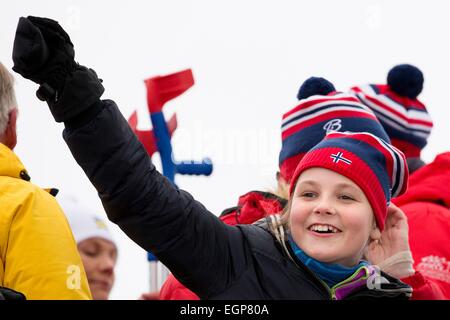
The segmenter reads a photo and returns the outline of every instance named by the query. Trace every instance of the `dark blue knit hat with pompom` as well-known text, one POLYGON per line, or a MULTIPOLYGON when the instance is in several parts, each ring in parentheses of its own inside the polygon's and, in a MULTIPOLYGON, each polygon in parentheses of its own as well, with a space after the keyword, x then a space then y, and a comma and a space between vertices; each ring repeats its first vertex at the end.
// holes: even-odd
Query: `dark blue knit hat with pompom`
POLYGON ((389 72, 387 78, 387 83, 393 91, 401 96, 405 96, 415 100, 421 92, 423 88, 424 79, 423 74, 418 68, 412 65, 408 64, 403 64, 393 67, 389 72))
POLYGON ((351 92, 355 94, 367 106, 372 109, 379 119, 384 128, 391 139, 393 145, 402 151, 408 159, 420 158, 421 151, 426 145, 433 126, 433 122, 425 106, 418 98, 423 89, 424 77, 420 69, 410 64, 400 64, 389 70, 387 77, 387 84, 371 84, 352 87, 351 92))
POLYGON ((336 90, 333 84, 327 80, 321 77, 311 77, 305 81, 301 86, 297 95, 298 100, 302 100, 314 95, 326 95, 332 92, 336 91, 336 90))

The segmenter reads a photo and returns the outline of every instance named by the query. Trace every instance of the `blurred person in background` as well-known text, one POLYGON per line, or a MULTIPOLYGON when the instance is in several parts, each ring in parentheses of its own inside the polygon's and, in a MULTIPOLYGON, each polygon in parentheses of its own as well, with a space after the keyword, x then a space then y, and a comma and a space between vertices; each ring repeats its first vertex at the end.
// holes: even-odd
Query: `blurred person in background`
MULTIPOLYGON (((373 110, 388 134, 393 144, 405 154, 411 175, 407 192, 398 198, 392 199, 394 203, 402 209, 408 218, 410 246, 416 274, 411 277, 401 279, 414 287, 413 299, 450 299, 450 236, 448 232, 450 224, 450 155, 448 151, 438 154, 432 162, 427 164, 422 160, 421 151, 427 144, 429 136, 433 127, 433 122, 423 102, 418 99, 424 85, 424 75, 420 69, 410 64, 401 64, 394 67, 388 72, 386 84, 368 84, 354 87, 350 90, 356 94, 360 101, 373 110)), ((390 269, 395 270, 395 261, 402 257, 393 257, 385 263, 390 269)))
POLYGON ((73 232, 77 245, 86 273, 90 289, 94 300, 107 300, 109 296, 115 281, 115 268, 117 260, 118 252, 117 246, 111 235, 105 220, 91 210, 80 204, 74 197, 64 196, 59 201, 63 208, 73 232))

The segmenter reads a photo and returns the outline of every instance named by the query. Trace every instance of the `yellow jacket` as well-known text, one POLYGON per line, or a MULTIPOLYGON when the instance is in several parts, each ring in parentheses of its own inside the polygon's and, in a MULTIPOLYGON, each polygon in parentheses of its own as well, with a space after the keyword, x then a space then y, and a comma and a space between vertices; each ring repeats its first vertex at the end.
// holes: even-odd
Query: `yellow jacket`
POLYGON ((76 245, 72 232, 62 210, 52 195, 28 181, 30 179, 23 165, 16 155, 7 147, 0 143, 0 285, 23 293, 27 299, 92 299, 84 269, 76 245))

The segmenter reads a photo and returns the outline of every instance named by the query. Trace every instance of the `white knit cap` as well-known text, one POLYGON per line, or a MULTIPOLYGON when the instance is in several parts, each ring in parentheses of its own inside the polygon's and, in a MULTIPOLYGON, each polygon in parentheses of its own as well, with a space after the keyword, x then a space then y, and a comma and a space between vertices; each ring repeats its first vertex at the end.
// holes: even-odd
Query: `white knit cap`
POLYGON ((106 220, 82 205, 73 197, 64 195, 65 196, 59 195, 57 197, 58 202, 62 208, 67 218, 73 233, 75 239, 77 243, 90 238, 97 237, 107 240, 116 245, 107 226, 106 220))

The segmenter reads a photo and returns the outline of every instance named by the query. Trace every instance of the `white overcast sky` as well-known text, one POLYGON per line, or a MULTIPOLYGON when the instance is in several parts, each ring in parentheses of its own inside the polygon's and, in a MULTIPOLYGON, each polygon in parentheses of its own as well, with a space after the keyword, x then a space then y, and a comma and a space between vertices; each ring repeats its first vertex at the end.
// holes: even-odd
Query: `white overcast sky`
MULTIPOLYGON (((166 119, 176 111, 178 119, 178 128, 173 137, 174 154, 177 159, 200 159, 207 156, 214 160, 214 173, 209 178, 176 176, 177 185, 190 192, 217 215, 225 208, 235 205, 239 195, 251 190, 266 190, 274 188, 280 145, 280 116, 295 105, 298 86, 309 76, 323 76, 333 82, 338 90, 346 91, 352 85, 367 83, 384 83, 388 70, 398 63, 410 63, 420 67, 425 76, 425 86, 420 98, 427 106, 435 125, 427 147, 423 151, 424 161, 430 161, 439 153, 449 149, 450 125, 449 85, 450 61, 448 1, 416 1, 408 0, 386 1, 341 0, 291 1, 241 0, 215 1, 211 0, 83 1, 32 1, 16 0, 3 4, 0 14, 0 59, 7 67, 12 68, 11 55, 15 29, 20 16, 45 16, 59 21, 70 35, 75 47, 77 62, 95 69, 104 82, 106 90, 103 97, 115 100, 126 118, 136 109, 140 110, 140 128, 150 128, 146 112, 146 94, 143 79, 192 68, 196 83, 189 91, 165 106, 166 119)), ((105 215, 94 189, 73 159, 61 136, 63 125, 54 122, 46 105, 35 98, 36 85, 16 75, 16 92, 20 109, 18 146, 15 150, 29 171, 33 182, 43 187, 52 186, 81 199, 85 205, 105 215)), ((125 236, 115 225, 110 224, 120 249, 116 284, 112 294, 112 299, 135 299, 148 288, 149 275, 145 252, 125 236)))

